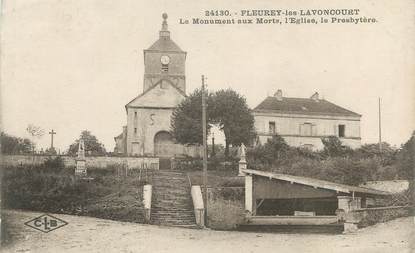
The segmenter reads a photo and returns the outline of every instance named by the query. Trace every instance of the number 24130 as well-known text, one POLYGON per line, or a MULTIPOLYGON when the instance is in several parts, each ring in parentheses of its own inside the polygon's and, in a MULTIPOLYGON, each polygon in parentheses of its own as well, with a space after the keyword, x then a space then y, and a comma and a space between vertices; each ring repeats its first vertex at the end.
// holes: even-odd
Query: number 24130
POLYGON ((230 12, 227 10, 209 10, 205 11, 205 16, 230 16, 230 12))

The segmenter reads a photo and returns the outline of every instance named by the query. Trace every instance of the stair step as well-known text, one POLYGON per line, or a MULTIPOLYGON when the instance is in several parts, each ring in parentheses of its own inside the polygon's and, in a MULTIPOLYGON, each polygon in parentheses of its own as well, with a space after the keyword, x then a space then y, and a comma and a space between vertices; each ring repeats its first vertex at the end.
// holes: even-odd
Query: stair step
POLYGON ((152 216, 156 217, 165 216, 169 216, 186 217, 194 217, 193 213, 172 213, 166 212, 162 213, 158 212, 154 212, 153 211, 152 216))
POLYGON ((191 224, 193 223, 194 225, 194 219, 181 219, 183 220, 177 219, 169 219, 159 218, 156 220, 152 220, 153 223, 165 223, 182 224, 191 224))
POLYGON ((194 221, 194 218, 192 217, 178 217, 162 216, 156 216, 152 218, 152 220, 167 221, 175 221, 179 222, 188 221, 194 221))
POLYGON ((153 196, 151 216, 151 223, 154 224, 185 227, 192 228, 198 228, 195 224, 195 219, 189 184, 187 176, 182 171, 158 171, 154 174, 152 183, 153 185, 153 196))

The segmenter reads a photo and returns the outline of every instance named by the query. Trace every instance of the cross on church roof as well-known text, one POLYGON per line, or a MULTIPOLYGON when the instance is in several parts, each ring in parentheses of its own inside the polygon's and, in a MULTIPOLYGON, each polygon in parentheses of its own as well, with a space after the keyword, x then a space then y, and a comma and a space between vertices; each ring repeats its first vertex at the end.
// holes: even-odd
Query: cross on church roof
POLYGON ((169 39, 170 35, 170 31, 169 33, 168 28, 167 20, 168 16, 167 13, 163 13, 162 16, 163 20, 162 24, 162 28, 159 35, 160 35, 160 39, 161 38, 169 39))
POLYGON ((180 49, 180 47, 171 40, 170 35, 170 31, 168 30, 168 26, 167 21, 168 15, 165 13, 163 13, 162 16, 163 19, 161 31, 160 29, 159 34, 159 39, 148 48, 147 51, 158 51, 169 52, 167 51, 174 52, 184 52, 184 51, 180 49))

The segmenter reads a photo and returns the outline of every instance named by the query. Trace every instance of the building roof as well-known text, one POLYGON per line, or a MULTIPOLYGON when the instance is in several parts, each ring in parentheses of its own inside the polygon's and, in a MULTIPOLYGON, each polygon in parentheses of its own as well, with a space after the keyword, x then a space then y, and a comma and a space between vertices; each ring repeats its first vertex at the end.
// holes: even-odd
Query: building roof
POLYGON ((167 13, 163 13, 162 16, 163 19, 161 31, 159 33, 159 39, 154 43, 146 50, 144 51, 162 51, 179 52, 183 52, 176 43, 173 42, 170 38, 170 32, 168 29, 167 19, 168 17, 167 13))
POLYGON ((281 100, 276 97, 268 97, 258 105, 258 106, 254 108, 254 112, 268 112, 304 114, 323 115, 328 115, 351 116, 360 117, 361 115, 341 107, 330 102, 324 99, 320 99, 316 100, 311 98, 295 98, 283 97, 281 100))
POLYGON ((128 106, 132 103, 138 99, 142 97, 148 93, 156 87, 163 81, 166 81, 174 88, 184 97, 186 97, 186 96, 185 92, 184 92, 174 84, 168 79, 160 79, 158 82, 139 95, 126 104, 125 106, 126 110, 128 106))
POLYGON ((115 137, 114 136, 115 141, 117 139, 122 139, 123 137, 123 131, 122 133, 115 137))
POLYGON ((161 37, 146 50, 163 51, 184 52, 176 43, 169 38, 165 38, 161 37))
POLYGON ((305 177, 296 176, 285 174, 274 173, 256 170, 245 169, 241 171, 247 174, 249 174, 261 176, 275 179, 289 182, 294 183, 325 189, 331 190, 344 193, 359 193, 375 195, 382 195, 384 196, 391 195, 391 193, 367 188, 347 185, 332 182, 328 181, 311 178, 305 177))

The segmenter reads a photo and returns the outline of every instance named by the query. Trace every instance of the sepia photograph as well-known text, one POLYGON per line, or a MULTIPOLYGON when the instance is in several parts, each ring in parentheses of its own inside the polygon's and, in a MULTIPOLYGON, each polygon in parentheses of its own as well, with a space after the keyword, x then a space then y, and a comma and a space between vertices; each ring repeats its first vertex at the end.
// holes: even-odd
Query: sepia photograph
POLYGON ((179 1, 107 0, 1 0, 0 44, 0 98, 1 252, 201 252, 359 252, 415 252, 415 11, 415 2, 411 0, 294 1, 282 0, 179 1))

